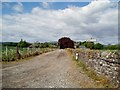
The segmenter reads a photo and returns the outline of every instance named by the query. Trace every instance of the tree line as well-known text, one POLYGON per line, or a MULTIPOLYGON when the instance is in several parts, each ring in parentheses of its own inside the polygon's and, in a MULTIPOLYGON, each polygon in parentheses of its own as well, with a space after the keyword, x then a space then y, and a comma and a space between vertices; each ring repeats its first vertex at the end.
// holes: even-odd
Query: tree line
MULTIPOLYGON (((57 48, 59 47, 57 43, 57 42, 52 43, 54 42, 50 42, 40 43, 41 42, 30 43, 25 40, 22 39, 18 42, 4 42, 3 41, 2 46, 11 46, 16 47, 17 46, 22 48, 26 47, 30 47, 33 48, 31 47, 40 48, 54 48, 52 47, 57 48)), ((83 41, 85 42, 77 42, 78 44, 77 43, 76 48, 80 48, 80 46, 83 46, 87 48, 98 50, 118 50, 119 48, 119 44, 113 45, 110 44, 106 45, 99 43, 89 42, 83 41)))
POLYGON ((111 50, 115 50, 119 49, 119 44, 114 45, 108 44, 109 45, 104 45, 100 43, 89 42, 83 41, 85 42, 78 42, 79 44, 78 43, 77 48, 80 46, 85 46, 87 48, 99 50, 105 50, 103 49, 108 50, 106 49, 111 50))
POLYGON ((34 48, 32 47, 37 48, 51 48, 55 47, 56 48, 57 47, 57 43, 56 42, 52 43, 54 42, 48 42, 42 43, 38 42, 30 43, 25 40, 22 39, 18 42, 2 42, 2 46, 6 46, 17 47, 17 46, 21 48, 26 48, 27 47, 34 48))

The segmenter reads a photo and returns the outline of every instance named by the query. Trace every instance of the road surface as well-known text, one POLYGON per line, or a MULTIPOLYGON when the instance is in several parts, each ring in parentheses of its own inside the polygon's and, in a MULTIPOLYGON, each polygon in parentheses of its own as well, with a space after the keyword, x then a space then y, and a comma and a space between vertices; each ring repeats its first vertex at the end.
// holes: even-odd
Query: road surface
POLYGON ((76 65, 76 62, 71 59, 68 55, 66 51, 61 49, 62 50, 57 50, 40 55, 35 57, 29 58, 29 60, 26 60, 19 63, 19 62, 13 64, 6 66, 8 65, 3 65, 2 72, 2 87, 5 88, 95 88, 99 86, 91 79, 85 74, 82 72, 81 68, 76 65))

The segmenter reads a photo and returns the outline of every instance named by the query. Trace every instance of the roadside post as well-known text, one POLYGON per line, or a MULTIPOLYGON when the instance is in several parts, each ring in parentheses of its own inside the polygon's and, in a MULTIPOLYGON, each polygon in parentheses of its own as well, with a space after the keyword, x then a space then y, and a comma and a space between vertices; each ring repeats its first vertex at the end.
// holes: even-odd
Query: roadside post
POLYGON ((8 49, 6 45, 6 58, 8 54, 8 49))
POLYGON ((78 52, 76 52, 76 60, 78 60, 79 56, 78 52))

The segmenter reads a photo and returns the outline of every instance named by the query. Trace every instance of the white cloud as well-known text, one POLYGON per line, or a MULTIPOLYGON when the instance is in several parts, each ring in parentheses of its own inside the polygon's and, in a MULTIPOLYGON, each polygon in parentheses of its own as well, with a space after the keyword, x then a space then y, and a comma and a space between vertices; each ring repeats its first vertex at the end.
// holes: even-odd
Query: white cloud
POLYGON ((17 12, 23 12, 23 4, 20 2, 17 3, 17 4, 13 6, 13 10, 17 12))
POLYGON ((112 8, 110 7, 114 4, 107 0, 105 1, 107 2, 93 1, 88 5, 83 7, 69 7, 63 10, 45 10, 38 7, 33 8, 30 14, 21 14, 7 15, 3 15, 3 41, 18 41, 22 38, 28 41, 32 42, 39 41, 43 42, 44 41, 52 41, 57 40, 63 36, 67 36, 74 40, 87 40, 92 37, 103 43, 117 43, 118 31, 117 26, 118 28, 118 21, 117 23, 118 18, 117 14, 118 16, 117 8, 112 8))
POLYGON ((42 7, 46 9, 50 8, 50 6, 48 2, 43 2, 39 4, 42 4, 42 7))

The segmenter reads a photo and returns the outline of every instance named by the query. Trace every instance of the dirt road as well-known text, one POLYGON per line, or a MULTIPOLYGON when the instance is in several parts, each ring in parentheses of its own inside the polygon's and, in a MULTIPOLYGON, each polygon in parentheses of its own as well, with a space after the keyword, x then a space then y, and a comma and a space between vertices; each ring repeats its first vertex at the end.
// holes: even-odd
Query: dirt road
POLYGON ((77 66, 75 62, 68 56, 66 51, 64 50, 57 50, 55 51, 54 51, 47 53, 34 57, 29 60, 26 60, 21 63, 21 62, 16 64, 15 62, 14 64, 7 66, 7 67, 3 65, 3 71, 2 69, 3 79, 2 77, 3 81, 2 82, 3 88, 94 88, 98 87, 95 82, 82 72, 81 68, 77 66))

